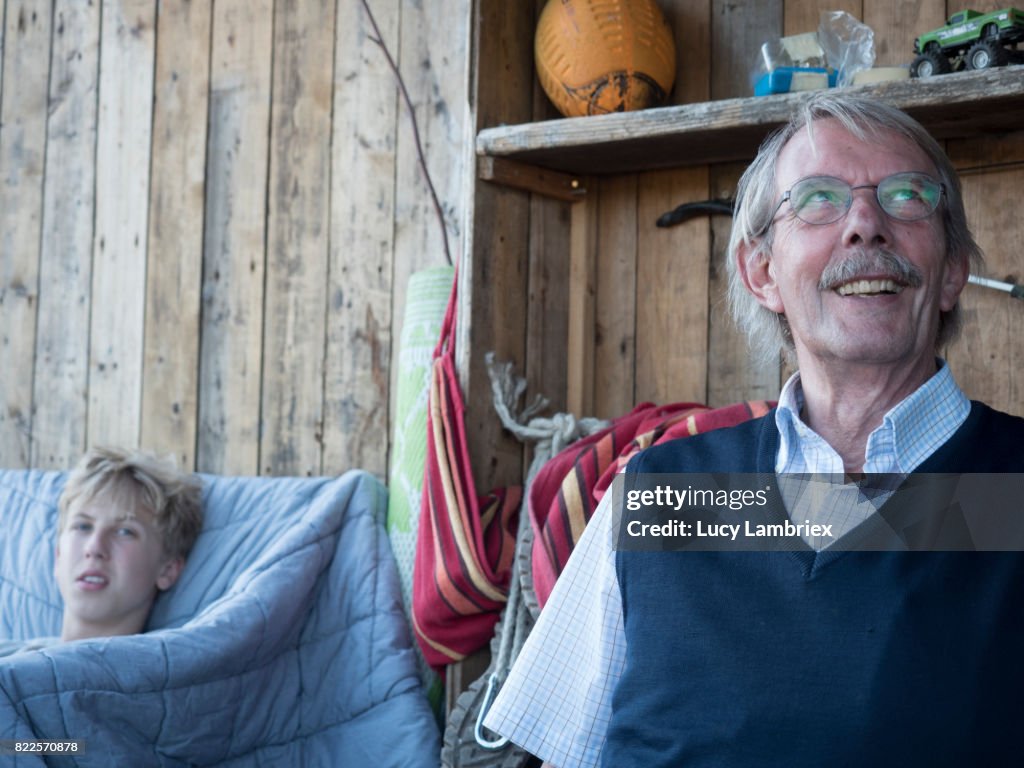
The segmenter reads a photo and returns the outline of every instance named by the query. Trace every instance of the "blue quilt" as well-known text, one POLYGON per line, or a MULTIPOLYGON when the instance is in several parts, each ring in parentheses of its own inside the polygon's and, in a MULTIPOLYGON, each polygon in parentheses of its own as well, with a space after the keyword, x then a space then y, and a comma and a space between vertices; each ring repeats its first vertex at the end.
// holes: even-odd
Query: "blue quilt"
MULTIPOLYGON (((381 522, 386 506, 386 489, 369 474, 355 470, 337 479, 204 477, 205 526, 178 584, 158 598, 146 634, 75 642, 0 659, 0 739, 74 739, 86 742, 85 752, 72 757, 0 756, 0 765, 151 766, 389 766, 437 768, 440 750, 438 729, 419 684, 394 563, 381 522)), ((0 638, 21 639, 59 634, 63 606, 52 575, 57 499, 65 477, 60 472, 0 471, 0 638)))

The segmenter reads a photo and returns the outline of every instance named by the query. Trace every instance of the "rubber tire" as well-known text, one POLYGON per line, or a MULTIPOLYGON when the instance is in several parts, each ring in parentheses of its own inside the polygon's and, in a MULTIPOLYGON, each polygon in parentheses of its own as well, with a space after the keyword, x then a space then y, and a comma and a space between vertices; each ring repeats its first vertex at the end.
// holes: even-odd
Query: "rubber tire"
POLYGON ((949 61, 942 53, 931 50, 917 56, 913 61, 910 68, 911 77, 929 77, 935 75, 951 73, 951 66, 949 61))
MULTIPOLYGON (((518 616, 508 616, 507 606, 495 628, 489 647, 491 660, 485 672, 457 697, 451 711, 447 715, 443 736, 441 756, 441 768, 530 768, 541 765, 539 761, 512 742, 497 750, 483 748, 477 743, 475 737, 476 721, 487 694, 488 681, 499 655, 503 626, 506 621, 516 621, 518 616)), ((528 634, 534 624, 527 612, 525 625, 528 634)), ((497 734, 488 734, 489 738, 497 738, 497 734)), ((525 604, 520 610, 527 610, 525 604)))
MULTIPOLYGON (((474 735, 476 719, 486 694, 487 678, 494 667, 488 667, 487 672, 458 696, 452 711, 448 714, 441 755, 441 768, 524 768, 534 762, 533 758, 521 748, 510 742, 499 750, 487 750, 476 743, 474 735)), ((498 734, 490 734, 490 738, 496 738, 498 734)))
POLYGON ((968 70, 984 69, 992 67, 1005 65, 1009 58, 1006 50, 992 40, 983 39, 975 42, 969 49, 965 57, 965 65, 968 70))

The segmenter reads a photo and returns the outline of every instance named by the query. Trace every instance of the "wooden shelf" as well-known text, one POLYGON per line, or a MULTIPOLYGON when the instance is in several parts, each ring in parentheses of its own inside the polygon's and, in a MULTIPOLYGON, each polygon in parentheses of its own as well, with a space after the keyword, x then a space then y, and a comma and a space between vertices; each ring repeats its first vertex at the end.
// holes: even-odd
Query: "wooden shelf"
MULTIPOLYGON (((630 112, 481 129, 476 140, 478 156, 503 158, 572 174, 609 174, 751 159, 766 134, 786 121, 797 104, 809 95, 805 92, 764 97, 732 99, 630 112)), ((938 139, 963 138, 986 133, 1003 133, 1024 128, 1024 65, 851 87, 848 91, 875 97, 902 108, 925 125, 938 139)))

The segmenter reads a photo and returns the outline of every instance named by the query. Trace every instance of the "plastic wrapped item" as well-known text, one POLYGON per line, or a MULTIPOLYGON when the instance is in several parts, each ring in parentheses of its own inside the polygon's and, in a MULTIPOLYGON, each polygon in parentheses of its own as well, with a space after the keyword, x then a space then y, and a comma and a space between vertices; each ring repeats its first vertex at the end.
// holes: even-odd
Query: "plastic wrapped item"
POLYGON ((759 64, 755 69, 754 94, 758 96, 824 88, 835 85, 835 74, 827 69, 824 52, 818 41, 817 33, 813 32, 773 39, 761 45, 759 64))
POLYGON ((765 74, 755 83, 754 96, 764 96, 774 94, 823 89, 835 86, 836 82, 836 73, 825 68, 795 67, 781 66, 765 74))
POLYGON ((752 75, 755 95, 760 96, 802 90, 809 90, 851 84, 856 73, 871 69, 874 62, 874 34, 872 29, 844 11, 822 11, 818 31, 768 40, 762 45, 752 75))
POLYGON ((782 67, 790 67, 794 66, 793 62, 783 44, 781 38, 774 38, 763 43, 760 49, 760 57, 753 68, 752 78, 754 82, 763 75, 782 67))
POLYGON ((872 29, 844 11, 822 11, 817 36, 828 66, 837 73, 837 86, 850 85, 858 72, 871 69, 875 61, 874 34, 872 29))

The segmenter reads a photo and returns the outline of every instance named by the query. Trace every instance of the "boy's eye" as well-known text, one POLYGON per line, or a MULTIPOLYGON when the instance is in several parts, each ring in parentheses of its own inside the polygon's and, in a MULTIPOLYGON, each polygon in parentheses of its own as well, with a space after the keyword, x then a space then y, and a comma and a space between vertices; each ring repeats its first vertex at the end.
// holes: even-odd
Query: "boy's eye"
POLYGON ((133 537, 137 536, 137 532, 131 528, 123 527, 118 529, 118 535, 123 536, 129 537, 133 537))
POLYGON ((75 531, 79 531, 86 532, 90 531, 92 527, 90 523, 84 522, 79 521, 71 524, 70 528, 75 531))

